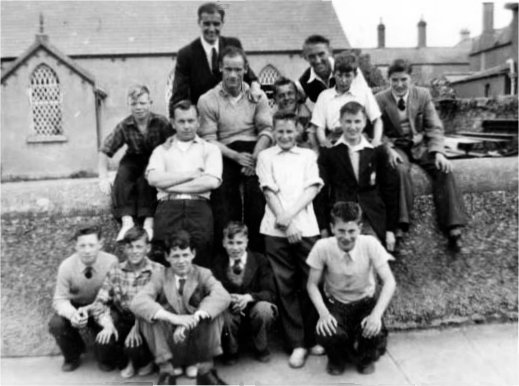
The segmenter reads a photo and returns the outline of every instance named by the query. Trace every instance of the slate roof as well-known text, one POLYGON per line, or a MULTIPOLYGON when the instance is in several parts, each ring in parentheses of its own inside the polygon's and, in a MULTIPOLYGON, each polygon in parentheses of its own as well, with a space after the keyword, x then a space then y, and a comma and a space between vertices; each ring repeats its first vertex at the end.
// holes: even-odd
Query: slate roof
MULTIPOLYGON (((35 34, 38 30, 39 13, 43 13, 45 30, 53 44, 69 56, 173 54, 200 34, 197 22, 197 8, 202 2, 192 1, 9 1, 1 0, 1 55, 3 59, 17 57, 33 43, 35 34)), ((301 51, 303 40, 311 34, 321 34, 329 38, 333 47, 343 49, 350 47, 331 2, 307 0, 303 1, 230 1, 221 3, 226 11, 223 35, 239 37, 248 52, 301 51)))
POLYGON ((481 52, 497 47, 508 44, 511 44, 512 40, 512 30, 511 25, 503 28, 495 30, 490 34, 483 34, 473 39, 472 49, 471 50, 470 55, 475 55, 481 52))
POLYGON ((466 46, 455 47, 433 47, 399 48, 397 47, 362 49, 362 54, 369 54, 371 59, 371 63, 380 66, 388 66, 396 59, 404 59, 409 61, 414 64, 469 64, 468 54, 470 48, 466 46))

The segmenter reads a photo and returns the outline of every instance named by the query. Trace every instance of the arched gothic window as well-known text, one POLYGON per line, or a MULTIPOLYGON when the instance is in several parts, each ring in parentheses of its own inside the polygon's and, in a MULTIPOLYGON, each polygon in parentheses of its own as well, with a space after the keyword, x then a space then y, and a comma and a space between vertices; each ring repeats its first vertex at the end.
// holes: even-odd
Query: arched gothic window
POLYGON ((259 82, 261 85, 263 90, 266 94, 269 99, 269 104, 272 106, 274 103, 273 96, 274 98, 274 91, 273 86, 275 82, 281 75, 279 71, 278 71, 273 65, 269 64, 264 67, 261 71, 259 75, 259 82))
POLYGON ((41 64, 36 67, 31 76, 30 81, 30 90, 32 110, 32 117, 34 126, 35 134, 39 136, 54 136, 63 134, 62 119, 62 98, 59 80, 55 72, 47 64, 41 64))

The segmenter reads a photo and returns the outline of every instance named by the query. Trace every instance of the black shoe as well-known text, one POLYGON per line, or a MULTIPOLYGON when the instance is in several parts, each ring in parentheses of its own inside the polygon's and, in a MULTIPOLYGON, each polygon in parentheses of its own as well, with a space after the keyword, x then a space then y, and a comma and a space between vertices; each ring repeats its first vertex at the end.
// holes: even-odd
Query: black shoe
POLYGON ((238 353, 227 353, 223 355, 222 360, 224 365, 229 366, 236 364, 238 360, 238 353))
POLYGON ((269 362, 271 359, 271 354, 269 350, 268 349, 264 349, 266 350, 256 351, 255 352, 254 356, 256 360, 260 362, 265 363, 269 362))
POLYGON ((448 238, 448 248, 454 253, 458 253, 463 254, 467 253, 466 249, 463 245, 462 239, 460 234, 456 234, 458 235, 450 235, 448 238))
POLYGON ((375 369, 375 366, 373 362, 370 363, 362 365, 358 365, 357 368, 358 372, 364 375, 366 375, 374 373, 375 369))
POLYGON ((343 374, 345 370, 345 364, 343 363, 336 363, 332 362, 329 360, 327 364, 326 370, 328 374, 335 376, 343 374))
POLYGON ((65 360, 63 364, 62 365, 61 370, 64 372, 71 372, 78 368, 80 365, 80 359, 79 357, 71 360, 65 360))
POLYGON ((98 363, 98 367, 101 371, 108 372, 112 371, 114 370, 114 366, 100 362, 98 363))
POLYGON ((158 377, 157 385, 176 385, 176 379, 174 375, 169 373, 159 373, 159 379, 158 377))
POLYGON ((196 382, 197 385, 228 385, 223 380, 219 378, 217 373, 215 369, 211 369, 208 373, 200 375, 201 374, 197 375, 196 382))

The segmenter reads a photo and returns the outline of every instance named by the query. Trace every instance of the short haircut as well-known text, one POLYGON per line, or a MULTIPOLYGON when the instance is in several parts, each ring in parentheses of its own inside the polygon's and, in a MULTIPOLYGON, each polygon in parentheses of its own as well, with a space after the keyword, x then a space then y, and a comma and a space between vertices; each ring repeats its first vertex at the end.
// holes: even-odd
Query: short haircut
POLYGON ((276 122, 285 120, 292 121, 293 121, 296 126, 297 124, 298 117, 296 113, 292 112, 287 112, 277 111, 273 116, 273 122, 274 130, 276 126, 276 122))
POLYGON ((131 228, 124 234, 124 236, 122 242, 124 244, 130 244, 135 241, 142 239, 140 238, 145 238, 146 244, 147 242, 148 244, 149 240, 148 234, 144 228, 140 226, 135 226, 131 228))
POLYGON ((347 52, 342 52, 335 57, 335 62, 333 72, 339 72, 343 73, 352 72, 356 75, 358 66, 358 58, 354 54, 347 52))
POLYGON ((99 240, 102 238, 102 232, 100 227, 96 225, 85 225, 87 226, 83 226, 76 230, 75 234, 74 232, 73 240, 77 241, 79 237, 92 234, 95 234, 99 240))
POLYGON ((228 225, 224 228, 223 233, 224 238, 226 238, 233 239, 236 235, 241 234, 242 234, 247 237, 248 237, 248 228, 244 223, 237 221, 232 221, 227 224, 228 225))
POLYGON ((128 90, 127 96, 129 99, 134 100, 138 99, 141 95, 146 94, 150 95, 150 91, 146 85, 136 84, 131 86, 130 86, 128 90))
POLYGON ((360 205, 357 203, 349 201, 339 201, 334 204, 330 213, 333 225, 338 220, 345 222, 349 222, 353 221, 360 224, 362 217, 362 211, 360 205))
POLYGON ((279 88, 283 86, 290 85, 294 88, 296 95, 299 93, 296 85, 294 81, 288 78, 284 77, 279 77, 275 82, 273 85, 274 92, 274 96, 277 96, 278 90, 279 88))
POLYGON ((219 59, 219 63, 222 64, 225 57, 232 57, 241 56, 244 62, 244 66, 246 67, 248 66, 248 62, 247 57, 243 49, 242 48, 231 45, 226 47, 225 47, 222 52, 219 59))
POLYGON ((217 13, 219 13, 223 22, 224 21, 225 13, 224 9, 218 4, 214 2, 208 2, 210 3, 205 3, 201 5, 198 9, 198 18, 200 21, 202 13, 212 14, 217 13))
POLYGON ((165 240, 166 252, 168 255, 171 251, 171 250, 176 248, 183 249, 189 248, 192 250, 196 249, 194 242, 191 236, 187 231, 183 230, 178 230, 172 234, 165 240))
POLYGON ((400 72, 404 72, 408 74, 412 74, 412 66, 410 62, 406 60, 402 59, 395 59, 391 64, 388 69, 388 79, 393 73, 400 72))
POLYGON ((315 44, 324 44, 328 46, 330 45, 330 40, 325 37, 321 35, 315 34, 306 38, 303 45, 303 49, 306 47, 304 46, 315 44))
POLYGON ((170 112, 170 118, 173 119, 175 118, 175 111, 178 110, 187 111, 192 108, 194 108, 197 116, 197 118, 199 114, 198 111, 197 106, 194 104, 189 100, 181 100, 176 103, 171 107, 170 112))
POLYGON ((345 114, 350 114, 355 115, 359 113, 360 112, 362 112, 367 119, 367 114, 365 106, 358 102, 354 101, 350 101, 343 105, 340 110, 340 117, 341 117, 345 114))

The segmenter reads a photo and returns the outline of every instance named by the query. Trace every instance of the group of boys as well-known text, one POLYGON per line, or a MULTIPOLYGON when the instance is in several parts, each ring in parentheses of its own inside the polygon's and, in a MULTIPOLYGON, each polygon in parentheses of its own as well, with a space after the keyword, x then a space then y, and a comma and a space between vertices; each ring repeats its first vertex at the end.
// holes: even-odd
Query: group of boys
POLYGON ((122 377, 148 374, 158 365, 160 384, 174 384, 181 373, 197 378, 198 384, 224 384, 214 369, 213 358, 223 353, 226 364, 237 362, 241 326, 247 323, 256 359, 264 363, 270 359, 267 336, 270 325, 279 314, 290 355, 288 364, 295 369, 304 366, 308 354, 328 354, 327 372, 333 375, 343 374, 347 360, 355 363, 360 373, 374 372, 374 362, 385 352, 387 332, 381 320, 395 290, 395 281, 388 263, 409 226, 413 195, 409 163, 417 163, 431 175, 440 226, 447 234, 451 250, 462 251, 461 228, 467 223, 464 204, 455 186, 451 165, 444 155, 443 130, 428 90, 411 85, 411 64, 397 59, 387 70, 391 88, 374 96, 359 70, 356 57, 345 52, 333 58, 329 40, 316 34, 307 38, 302 51, 310 66, 297 82, 281 77, 274 86, 276 106, 271 110, 238 39, 219 36, 225 13, 217 3, 203 4, 197 12, 202 36, 179 51, 168 119, 151 112, 151 96, 146 86, 132 87, 128 95, 132 114, 120 123, 101 148, 99 165, 101 190, 112 193, 114 213, 123 225, 116 239, 124 244, 124 262, 101 251, 102 241, 99 229, 82 229, 76 236, 76 253, 60 265, 54 303, 56 313, 49 326, 65 358, 63 371, 75 370, 84 347, 80 331, 89 326, 96 332, 95 352, 101 369, 121 368, 122 377), (108 159, 124 144, 128 144, 112 190, 107 175, 108 159), (375 297, 376 275, 382 282, 381 292, 375 297))

